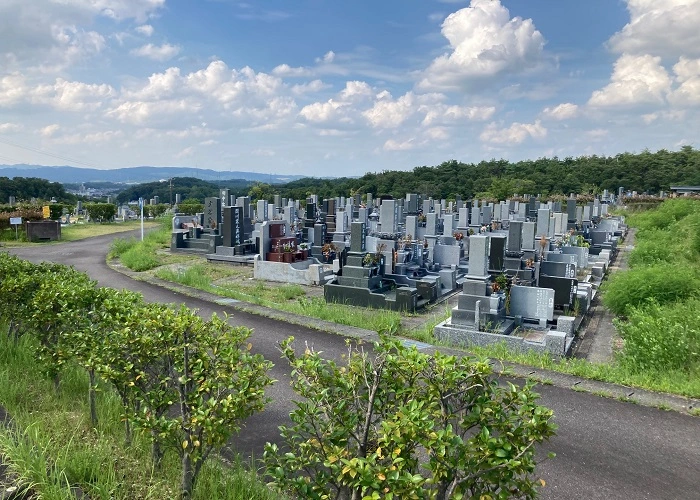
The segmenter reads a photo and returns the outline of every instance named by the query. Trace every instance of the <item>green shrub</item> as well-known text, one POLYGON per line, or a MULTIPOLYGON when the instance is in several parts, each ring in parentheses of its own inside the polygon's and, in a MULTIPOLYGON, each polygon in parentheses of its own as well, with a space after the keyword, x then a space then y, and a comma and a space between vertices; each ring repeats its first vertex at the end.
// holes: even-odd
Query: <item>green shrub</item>
POLYGON ((118 258, 132 248, 138 243, 136 239, 132 237, 133 238, 118 238, 114 239, 110 247, 109 258, 118 258))
POLYGON ((652 303, 645 306, 630 309, 628 321, 618 321, 617 326, 626 343, 620 357, 621 362, 636 371, 654 370, 660 372, 677 369, 687 371, 692 371, 700 367, 700 309, 700 300, 695 300, 664 306, 652 303))
MULTIPOLYGON (((629 266, 633 268, 643 266, 653 265, 668 262, 672 260, 674 252, 678 250, 667 239, 654 237, 648 239, 640 240, 637 244, 634 250, 629 257, 629 266)), ((655 230, 653 233, 660 233, 664 233, 655 230)))
POLYGON ((608 282, 602 286, 604 305, 617 315, 624 315, 631 308, 640 306, 650 300, 655 301, 661 305, 692 298, 700 293, 700 278, 697 270, 682 264, 671 264, 666 263, 657 265, 632 269, 626 272, 613 274, 608 282))
POLYGON ((667 200, 656 209, 638 213, 629 217, 627 221, 630 225, 636 227, 641 231, 656 229, 666 229, 676 222, 691 214, 700 212, 700 201, 692 199, 677 198, 667 200))
POLYGON ((147 250, 141 244, 133 247, 121 255, 120 259, 123 264, 130 269, 137 272, 140 272, 156 268, 162 263, 153 252, 147 250))

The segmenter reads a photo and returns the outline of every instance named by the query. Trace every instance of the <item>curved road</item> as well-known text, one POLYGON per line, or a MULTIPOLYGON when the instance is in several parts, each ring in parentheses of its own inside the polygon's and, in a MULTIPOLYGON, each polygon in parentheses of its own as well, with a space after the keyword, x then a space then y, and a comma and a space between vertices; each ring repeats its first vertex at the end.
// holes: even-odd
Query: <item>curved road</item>
MULTIPOLYGON (((541 493, 541 499, 700 499, 700 418, 628 403, 552 386, 540 385, 537 390, 542 396, 541 403, 553 409, 558 427, 557 435, 538 450, 544 458, 549 451, 557 454, 553 460, 543 460, 537 469, 537 475, 547 482, 541 493)), ((208 317, 213 313, 233 313, 231 322, 255 329, 251 339, 254 350, 276 363, 271 375, 277 381, 268 392, 272 400, 264 412, 249 419, 233 445, 243 454, 261 457, 264 443, 278 439, 278 426, 289 421, 288 417, 294 395, 289 386, 289 369, 279 358, 278 343, 290 335, 295 336, 299 345, 308 342, 327 356, 336 358, 346 351, 344 339, 339 336, 239 311, 184 295, 147 283, 134 280, 111 269, 104 263, 109 242, 121 233, 63 244, 9 249, 11 253, 35 262, 46 260, 68 264, 86 272, 102 286, 125 288, 141 292, 147 300, 168 303, 184 303, 208 317)))

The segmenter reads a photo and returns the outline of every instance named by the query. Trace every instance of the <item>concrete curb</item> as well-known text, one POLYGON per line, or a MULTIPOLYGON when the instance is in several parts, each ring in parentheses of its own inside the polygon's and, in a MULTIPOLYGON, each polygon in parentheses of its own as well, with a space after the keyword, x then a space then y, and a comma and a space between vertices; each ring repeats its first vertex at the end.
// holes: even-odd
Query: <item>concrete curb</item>
MULTIPOLYGON (((536 381, 540 383, 615 399, 621 401, 693 415, 700 416, 700 400, 683 396, 657 392, 606 382, 583 378, 578 376, 533 367, 510 362, 493 361, 492 365, 495 373, 507 376, 536 381)), ((155 277, 134 272, 114 261, 107 261, 110 268, 133 279, 141 281, 192 297, 236 310, 351 338, 360 339, 367 342, 379 341, 379 335, 373 331, 280 311, 263 306, 225 298, 180 284, 165 281, 155 277)), ((431 353, 437 351, 459 356, 474 356, 465 350, 431 345, 417 342, 418 348, 431 353)))

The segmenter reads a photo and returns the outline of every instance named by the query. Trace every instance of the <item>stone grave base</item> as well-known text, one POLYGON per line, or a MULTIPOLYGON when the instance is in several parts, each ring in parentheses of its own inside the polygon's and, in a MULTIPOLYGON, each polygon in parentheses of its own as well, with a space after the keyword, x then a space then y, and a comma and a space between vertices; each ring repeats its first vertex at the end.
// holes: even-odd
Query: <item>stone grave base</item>
MULTIPOLYGON (((566 332, 554 331, 544 331, 537 335, 529 334, 526 338, 499 333, 492 333, 480 331, 463 325, 452 325, 451 318, 435 326, 433 333, 436 339, 450 344, 457 345, 467 348, 471 346, 486 346, 501 343, 505 343, 509 349, 524 352, 531 352, 546 353, 563 357, 567 355, 572 343, 572 337, 568 337, 566 332)), ((514 324, 512 320, 504 319, 501 324, 499 330, 509 332, 513 330, 514 324), (505 322, 510 322, 509 329, 505 322)))
POLYGON ((254 278, 267 281, 295 284, 312 286, 324 285, 333 275, 329 267, 321 264, 314 264, 312 260, 308 260, 291 264, 290 263, 265 261, 257 256, 254 260, 254 278))

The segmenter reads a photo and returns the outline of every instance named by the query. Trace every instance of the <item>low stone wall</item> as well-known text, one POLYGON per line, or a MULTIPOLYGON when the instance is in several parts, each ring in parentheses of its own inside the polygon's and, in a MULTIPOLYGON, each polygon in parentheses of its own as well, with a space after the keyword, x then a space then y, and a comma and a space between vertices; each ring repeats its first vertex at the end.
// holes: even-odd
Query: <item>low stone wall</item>
POLYGON ((296 267, 292 264, 279 262, 264 261, 258 257, 254 261, 254 278, 267 281, 306 285, 320 285, 324 283, 324 279, 327 274, 323 265, 317 264, 310 264, 305 268, 296 267))
POLYGON ((571 344, 571 337, 567 337, 567 332, 550 331, 545 335, 544 342, 531 342, 519 337, 471 330, 461 325, 453 326, 449 319, 435 326, 433 333, 436 339, 452 344, 466 347, 473 346, 486 346, 505 342, 509 349, 524 352, 532 352, 547 353, 558 356, 566 356, 571 344))
POLYGON ((26 224, 27 239, 32 242, 41 241, 49 241, 60 240, 61 236, 61 226, 59 221, 28 221, 26 224))

